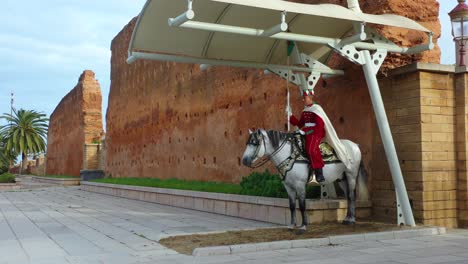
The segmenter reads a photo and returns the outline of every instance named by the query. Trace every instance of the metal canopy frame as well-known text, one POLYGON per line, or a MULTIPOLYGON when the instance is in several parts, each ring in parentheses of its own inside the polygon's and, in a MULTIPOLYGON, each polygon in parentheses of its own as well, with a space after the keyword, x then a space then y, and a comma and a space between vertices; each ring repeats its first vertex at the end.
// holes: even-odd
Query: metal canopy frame
MULTIPOLYGON (((308 43, 319 44, 327 47, 354 63, 362 66, 368 86, 371 99, 395 187, 397 200, 397 224, 415 226, 414 220, 395 147, 380 91, 376 75, 389 52, 405 54, 416 54, 433 48, 433 33, 415 22, 406 18, 394 15, 374 15, 362 13, 359 6, 358 0, 348 0, 348 9, 334 5, 306 5, 277 0, 217 0, 187 0, 187 10, 176 17, 168 18, 166 23, 173 28, 184 28, 210 32, 209 43, 215 33, 224 33, 241 35, 253 37, 292 41, 299 43, 308 43), (265 29, 237 26, 218 23, 220 18, 213 22, 194 21, 196 14, 193 8, 197 1, 229 4, 220 17, 233 5, 239 5, 249 8, 261 8, 278 11, 278 24, 265 29), (353 34, 347 37, 337 38, 288 32, 289 26, 287 21, 288 11, 310 16, 318 16, 351 22, 353 27, 353 34), (380 35, 366 24, 366 22, 390 26, 395 26, 425 32, 428 36, 428 43, 411 47, 401 47, 380 35)), ((265 69, 299 86, 302 90, 313 89, 322 74, 331 75, 342 75, 343 71, 329 68, 310 54, 301 53, 297 44, 292 52, 292 65, 270 63, 191 56, 183 53, 168 54, 163 51, 150 52, 134 48, 133 44, 141 21, 143 12, 154 0, 148 0, 139 18, 130 43, 127 63, 132 63, 137 60, 144 59, 185 63, 201 64, 202 69, 212 65, 216 65, 265 69)), ((205 45, 203 56, 207 53, 205 45)))

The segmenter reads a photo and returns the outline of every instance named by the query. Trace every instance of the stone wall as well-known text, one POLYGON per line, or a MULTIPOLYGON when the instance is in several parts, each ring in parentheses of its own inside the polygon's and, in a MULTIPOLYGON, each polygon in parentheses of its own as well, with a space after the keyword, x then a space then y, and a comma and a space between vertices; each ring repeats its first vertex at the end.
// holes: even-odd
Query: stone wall
POLYGON ((457 168, 457 176, 458 176, 456 184, 457 188, 458 207, 458 221, 460 227, 468 227, 468 175, 467 173, 468 169, 467 160, 468 146, 467 142, 468 136, 468 75, 466 67, 459 69, 460 73, 455 75, 455 102, 456 140, 457 168))
POLYGON ((100 141, 103 135, 103 130, 101 109, 102 97, 100 87, 95 75, 92 71, 86 70, 80 77, 77 85, 64 97, 51 115, 48 134, 46 173, 50 175, 66 175, 79 176, 83 163, 83 147, 85 143, 91 143, 95 141, 100 141))
POLYGON ((92 143, 90 144, 84 144, 83 155, 83 164, 82 169, 85 170, 94 170, 103 169, 102 162, 103 157, 102 156, 102 144, 98 144, 92 143))
POLYGON ((29 170, 31 174, 36 175, 44 175, 45 171, 45 165, 46 167, 45 161, 45 157, 44 155, 40 155, 40 156, 33 160, 33 161, 32 165, 28 166, 28 170, 29 170))
MULTIPOLYGON (((452 66, 447 66, 431 64, 415 64, 397 70, 383 82, 381 87, 387 112, 389 117, 399 158, 409 195, 417 221, 429 225, 438 225, 450 227, 467 226, 467 203, 466 156, 467 136, 466 131, 467 123, 466 112, 467 99, 466 92, 468 85, 466 81, 466 70, 457 70, 452 66)), ((396 200, 394 188, 389 171, 386 170, 373 175, 373 208, 375 216, 384 219, 393 219, 396 214, 396 200)), ((375 161, 374 167, 388 167, 380 139, 376 137, 373 150, 375 161)))

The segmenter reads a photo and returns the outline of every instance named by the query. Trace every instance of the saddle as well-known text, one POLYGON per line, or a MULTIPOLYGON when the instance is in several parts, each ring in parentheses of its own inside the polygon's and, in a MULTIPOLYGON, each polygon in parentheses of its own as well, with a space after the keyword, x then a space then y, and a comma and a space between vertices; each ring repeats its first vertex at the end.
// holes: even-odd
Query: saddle
MULTIPOLYGON (((290 157, 285 160, 278 166, 278 170, 284 181, 286 173, 291 170, 293 166, 296 162, 309 164, 310 162, 307 154, 305 150, 305 136, 297 132, 288 134, 287 141, 291 142, 292 147, 290 157)), ((322 158, 325 164, 337 163, 341 162, 338 158, 333 148, 326 142, 322 142, 319 146, 321 153, 322 158)))

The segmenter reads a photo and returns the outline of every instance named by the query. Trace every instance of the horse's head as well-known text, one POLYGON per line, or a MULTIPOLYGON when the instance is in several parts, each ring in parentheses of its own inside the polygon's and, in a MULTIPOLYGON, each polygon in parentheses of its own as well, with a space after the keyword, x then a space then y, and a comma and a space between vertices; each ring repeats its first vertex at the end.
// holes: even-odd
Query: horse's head
POLYGON ((242 162, 245 166, 251 167, 257 160, 261 158, 266 154, 268 137, 266 131, 262 129, 259 129, 253 132, 249 130, 250 135, 246 144, 246 148, 243 155, 242 162))

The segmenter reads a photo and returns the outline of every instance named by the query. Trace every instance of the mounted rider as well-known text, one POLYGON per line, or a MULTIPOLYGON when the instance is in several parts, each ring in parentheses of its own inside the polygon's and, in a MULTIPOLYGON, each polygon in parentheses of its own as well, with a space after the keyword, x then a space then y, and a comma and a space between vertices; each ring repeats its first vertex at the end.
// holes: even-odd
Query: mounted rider
POLYGON ((326 141, 335 151, 338 157, 348 169, 350 168, 351 158, 346 149, 339 139, 330 121, 324 111, 322 107, 313 101, 314 95, 313 90, 305 90, 303 93, 303 99, 305 107, 299 120, 293 115, 291 115, 289 120, 291 124, 299 127, 302 134, 305 135, 305 148, 310 161, 309 168, 309 176, 315 171, 315 178, 319 183, 324 181, 323 170, 324 165, 319 146, 322 140, 326 141))

